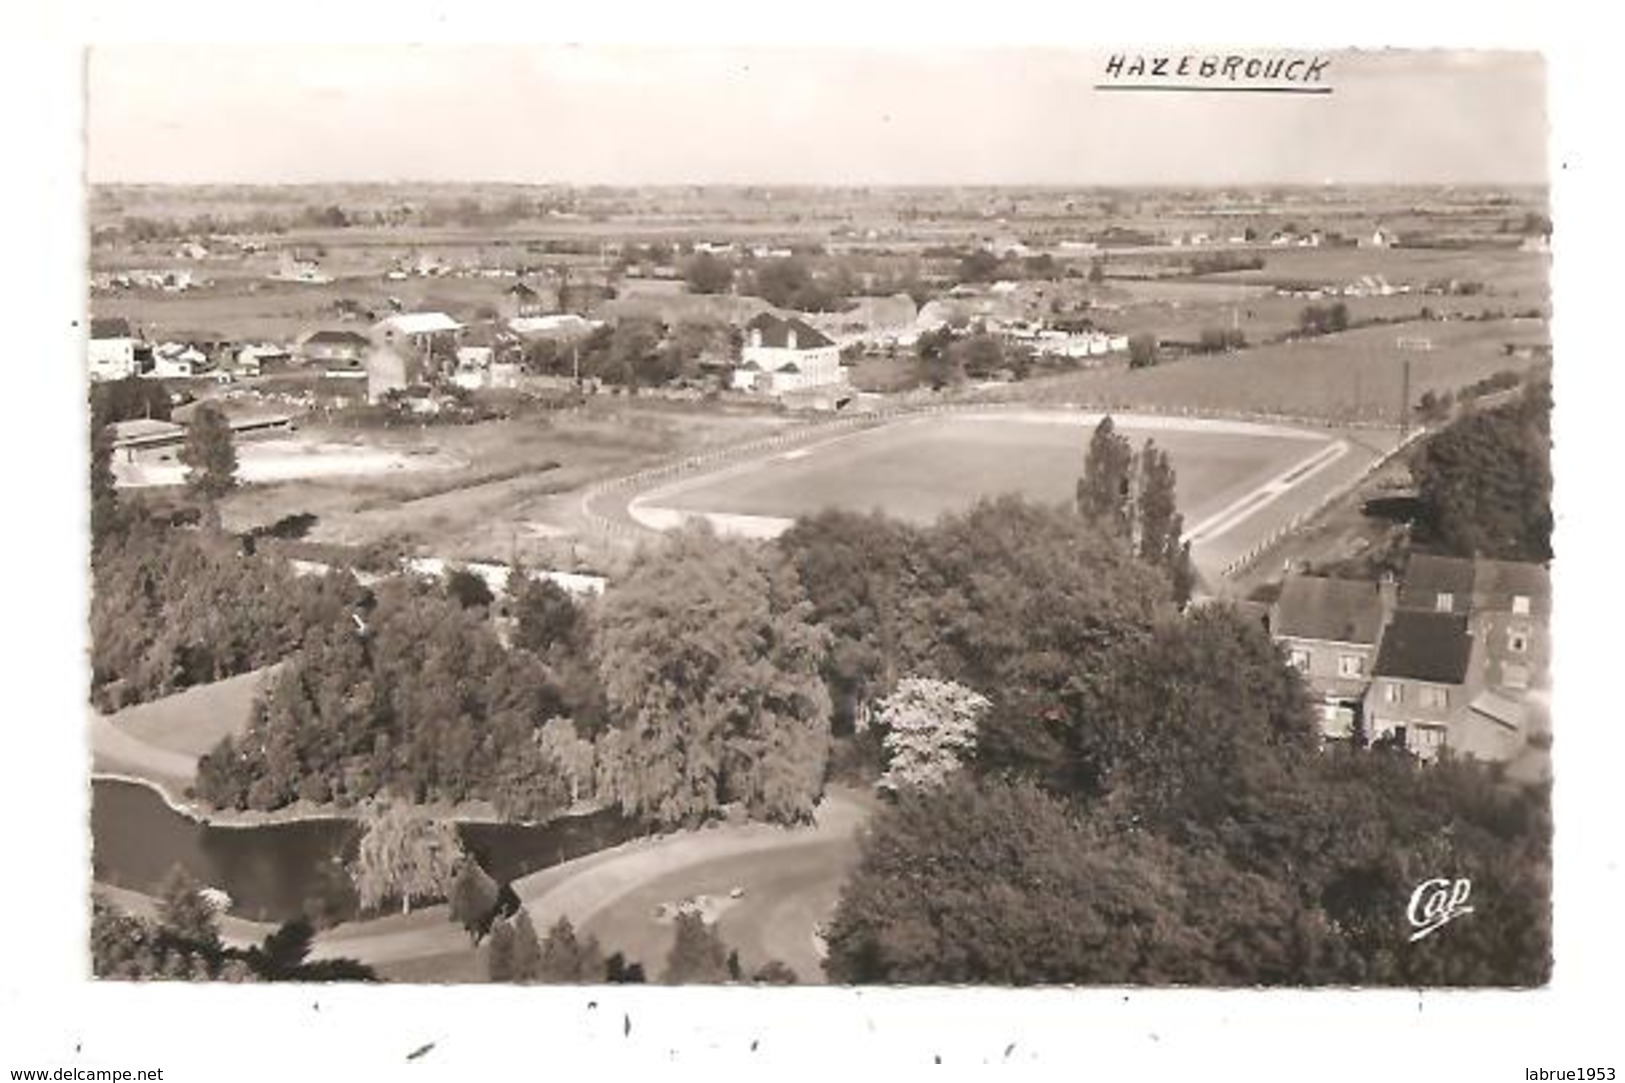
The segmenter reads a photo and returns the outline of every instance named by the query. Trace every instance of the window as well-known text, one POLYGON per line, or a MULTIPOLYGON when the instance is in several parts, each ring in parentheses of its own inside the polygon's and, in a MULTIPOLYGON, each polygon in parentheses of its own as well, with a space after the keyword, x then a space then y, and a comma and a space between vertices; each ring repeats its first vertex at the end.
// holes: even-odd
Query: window
POLYGON ((1403 702, 1402 686, 1396 682, 1388 682, 1384 684, 1383 698, 1385 703, 1390 704, 1399 704, 1403 702))
POLYGON ((1420 705, 1427 709, 1444 709, 1448 707, 1448 691, 1443 688, 1432 686, 1423 686, 1420 693, 1420 705))
POLYGON ((1512 600, 1512 612, 1517 615, 1528 615, 1530 612, 1530 597, 1522 595, 1515 595, 1512 600))
POLYGON ((1436 757, 1440 748, 1445 744, 1445 733, 1443 728, 1434 726, 1412 726, 1406 734, 1406 747, 1422 759, 1432 759, 1436 757))
POLYGON ((1310 665, 1310 654, 1306 649, 1294 648, 1289 651, 1289 664, 1298 671, 1307 672, 1310 665))
POLYGON ((1342 654, 1339 659, 1339 676, 1345 678, 1357 678, 1363 676, 1364 669, 1362 656, 1355 654, 1342 654))
POLYGON ((1515 653, 1523 653, 1527 651, 1529 638, 1527 629, 1513 628, 1508 630, 1508 649, 1515 653))
POLYGON ((1453 593, 1447 592, 1440 592, 1436 594, 1436 611, 1444 613, 1452 612, 1454 607, 1454 598, 1453 593))
POLYGON ((1506 688, 1522 690, 1527 688, 1529 684, 1529 667, 1521 665, 1508 663, 1502 667, 1502 683, 1506 688))

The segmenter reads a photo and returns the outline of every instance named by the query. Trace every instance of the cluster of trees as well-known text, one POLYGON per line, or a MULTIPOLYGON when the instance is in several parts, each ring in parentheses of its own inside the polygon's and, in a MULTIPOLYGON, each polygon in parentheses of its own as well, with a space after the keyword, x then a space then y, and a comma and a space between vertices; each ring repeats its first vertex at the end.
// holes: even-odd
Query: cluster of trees
POLYGON ((1043 506, 1011 496, 983 502, 963 513, 944 516, 932 526, 918 526, 879 516, 829 510, 800 520, 776 542, 793 564, 810 605, 807 617, 831 638, 820 668, 831 698, 835 731, 844 736, 871 713, 871 706, 909 676, 956 682, 980 690, 1058 666, 1069 655, 1096 651, 1131 629, 1146 630, 1172 594, 1166 575, 1134 558, 1127 547, 1094 529, 1071 508, 1043 506))
POLYGON ((97 977, 130 980, 213 980, 237 982, 276 981, 376 981, 371 969, 350 959, 308 960, 315 930, 304 918, 287 922, 258 944, 245 949, 225 947, 220 934, 217 910, 191 875, 177 865, 161 887, 156 919, 128 915, 98 896, 94 899, 90 935, 92 973, 97 977))
POLYGON ((1426 440, 1414 453, 1409 466, 1417 485, 1420 513, 1412 540, 1421 545, 1457 556, 1545 562, 1551 559, 1551 386, 1548 380, 1529 383, 1516 401, 1496 408, 1469 411, 1426 440))
POLYGON ((1263 255, 1228 251, 1216 251, 1192 257, 1189 262, 1191 275, 1204 275, 1246 270, 1261 270, 1267 265, 1263 255))
POLYGON ((1304 335, 1315 336, 1346 331, 1350 326, 1350 316, 1348 308, 1344 302, 1338 301, 1326 306, 1311 304, 1300 311, 1299 322, 1300 333, 1304 335))
POLYGON ((1159 342, 1156 334, 1145 332, 1132 335, 1128 338, 1129 360, 1130 368, 1142 368, 1156 365, 1161 360, 1159 342))
POLYGON ((967 378, 980 380, 992 377, 1002 371, 1009 371, 1018 379, 1024 377, 1032 366, 1032 353, 1024 347, 1013 345, 979 327, 964 334, 949 326, 921 333, 915 345, 921 378, 935 389, 951 386, 967 378))
POLYGON ((691 293, 709 295, 729 293, 734 281, 734 270, 731 263, 709 252, 700 252, 686 261, 683 267, 683 277, 691 293))
MULTIPOLYGON (((568 917, 560 917, 541 940, 527 911, 522 907, 493 924, 486 956, 487 974, 491 982, 561 984, 641 984, 648 980, 643 964, 628 961, 620 951, 606 957, 596 937, 580 937, 568 917)), ((659 979, 664 984, 712 984, 747 980, 738 953, 729 949, 714 926, 706 923, 698 913, 684 913, 676 919, 674 941, 659 979)), ((747 979, 759 984, 796 984, 797 974, 778 959, 769 961, 747 979)))
POLYGON ((402 577, 365 592, 346 576, 323 577, 350 584, 346 610, 307 625, 302 641, 257 701, 248 730, 240 739, 226 738, 199 762, 196 793, 219 807, 271 809, 299 800, 346 805, 393 793, 413 802, 487 800, 511 818, 543 818, 568 805, 573 789, 562 757, 574 756, 575 725, 600 725, 601 692, 587 654, 590 646, 586 626, 563 617, 554 586, 521 578, 514 646, 504 647, 483 605, 467 606, 454 590, 402 577))
POLYGON ((269 556, 245 554, 238 539, 214 532, 179 530, 150 519, 136 518, 100 539, 93 556, 91 611, 92 698, 103 710, 114 710, 277 662, 295 649, 310 630, 345 621, 356 595, 348 577, 297 577, 285 562, 269 556))
POLYGON ((796 256, 764 260, 747 273, 748 282, 740 292, 759 297, 778 308, 810 312, 826 312, 839 310, 853 291, 854 285, 844 267, 838 266, 826 273, 816 273, 806 261, 796 256))
POLYGON ((739 331, 720 321, 684 319, 669 327, 656 318, 629 317, 597 328, 575 343, 541 339, 526 346, 525 365, 532 372, 553 375, 580 375, 582 379, 629 388, 662 386, 681 379, 695 379, 701 375, 700 363, 705 360, 731 360, 739 355, 739 331))
MULTIPOLYGON (((510 640, 503 644, 478 590, 455 581, 442 588, 405 580, 386 582, 306 628, 303 641, 268 685, 242 738, 227 738, 200 760, 195 793, 219 807, 270 809, 299 800, 347 805, 393 794, 412 802, 487 800, 510 818, 543 819, 577 803, 617 804, 628 816, 660 826, 698 823, 735 804, 753 817, 778 822, 805 822, 822 792, 830 731, 830 700, 821 676, 829 636, 816 625, 793 564, 777 551, 693 529, 648 553, 589 612, 548 582, 519 578, 510 640)), ((363 890, 369 900, 392 892, 363 890)))

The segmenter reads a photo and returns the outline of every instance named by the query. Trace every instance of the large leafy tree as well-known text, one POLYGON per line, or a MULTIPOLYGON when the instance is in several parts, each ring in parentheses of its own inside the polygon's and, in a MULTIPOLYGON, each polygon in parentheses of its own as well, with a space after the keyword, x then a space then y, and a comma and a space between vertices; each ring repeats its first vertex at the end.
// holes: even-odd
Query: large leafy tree
POLYGON ((877 695, 883 695, 906 670, 927 657, 932 636, 911 620, 906 600, 917 593, 916 576, 925 557, 926 531, 877 513, 865 515, 831 509, 799 519, 776 543, 791 560, 811 606, 810 617, 833 636, 823 673, 831 694, 836 726, 848 731, 877 695))
POLYGON ((755 817, 790 822, 808 819, 821 792, 829 738, 829 697, 819 677, 828 637, 809 622, 809 607, 792 567, 769 548, 720 538, 704 527, 684 529, 642 559, 604 595, 599 618, 599 664, 610 708, 626 738, 618 745, 618 800, 625 812, 665 824, 696 822, 737 800, 755 817))
POLYGON ((1418 540, 1453 555, 1542 562, 1550 560, 1552 531, 1550 445, 1550 384, 1543 382, 1528 385, 1516 403, 1468 413, 1425 441, 1412 457, 1411 468, 1417 483, 1422 512, 1418 540))
POLYGON ((1084 828, 1063 803, 1030 786, 957 780, 942 788, 908 794, 876 817, 827 933, 829 977, 838 982, 1040 984, 1176 980, 1188 943, 1176 932, 1184 899, 1159 868, 1157 855, 1129 838, 1115 840, 1084 828))
POLYGON ((363 832, 351 870, 362 908, 373 911, 389 901, 399 901, 403 913, 409 911, 413 902, 446 897, 463 852, 454 826, 447 821, 428 818, 404 803, 389 801, 373 801, 363 807, 363 832))
POLYGON ((187 489, 202 501, 212 517, 218 522, 218 502, 236 487, 238 462, 232 429, 225 415, 217 408, 206 403, 198 406, 189 419, 184 443, 176 458, 186 467, 187 489))
POLYGON ((929 641, 926 659, 915 667, 917 674, 953 680, 988 695, 1008 688, 1049 687, 1068 681, 1076 659, 1093 656, 1115 644, 1145 636, 1160 613, 1168 609, 1166 580, 1136 560, 1122 545, 1065 508, 1040 506, 1012 496, 981 502, 966 513, 944 517, 928 535, 926 562, 912 596, 904 602, 914 628, 929 641))

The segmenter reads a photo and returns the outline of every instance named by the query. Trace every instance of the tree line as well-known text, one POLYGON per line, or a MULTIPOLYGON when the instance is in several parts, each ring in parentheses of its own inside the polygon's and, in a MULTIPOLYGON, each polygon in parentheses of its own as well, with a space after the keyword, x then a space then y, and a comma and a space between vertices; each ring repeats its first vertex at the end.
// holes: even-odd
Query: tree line
POLYGON ((294 982, 377 981, 372 969, 351 959, 335 958, 312 961, 308 957, 314 941, 314 927, 303 918, 286 922, 256 945, 245 948, 226 947, 220 933, 219 912, 194 877, 177 865, 161 884, 156 915, 152 919, 129 914, 97 895, 93 900, 90 940, 92 972, 96 977, 129 980, 210 980, 234 982, 290 981, 294 982))

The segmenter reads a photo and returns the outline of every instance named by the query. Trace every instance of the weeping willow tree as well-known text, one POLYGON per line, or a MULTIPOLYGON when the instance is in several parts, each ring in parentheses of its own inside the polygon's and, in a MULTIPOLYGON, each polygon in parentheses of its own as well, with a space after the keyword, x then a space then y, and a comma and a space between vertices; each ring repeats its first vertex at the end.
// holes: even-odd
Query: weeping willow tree
POLYGON ((350 870, 363 910, 376 910, 389 901, 399 899, 403 913, 410 911, 413 902, 445 898, 463 853, 454 825, 448 821, 429 819, 406 804, 384 801, 370 801, 363 806, 363 835, 350 870))

